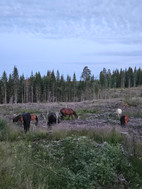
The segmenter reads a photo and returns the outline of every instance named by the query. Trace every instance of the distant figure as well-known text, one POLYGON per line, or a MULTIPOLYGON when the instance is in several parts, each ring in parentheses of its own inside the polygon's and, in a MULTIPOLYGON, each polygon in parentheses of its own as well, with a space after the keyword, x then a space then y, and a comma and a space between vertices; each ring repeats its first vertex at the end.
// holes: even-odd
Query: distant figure
POLYGON ((23 120, 24 130, 26 134, 28 130, 29 132, 30 126, 31 117, 30 113, 26 113, 28 112, 22 114, 23 120))
POLYGON ((47 124, 49 128, 52 124, 54 124, 59 123, 59 119, 55 113, 53 112, 49 112, 48 115, 48 121, 47 124))
POLYGON ((122 109, 118 108, 116 111, 116 112, 119 118, 122 114, 122 109))
POLYGON ((62 108, 60 111, 61 115, 61 119, 62 119, 66 116, 68 115, 68 120, 70 117, 70 115, 73 120, 73 114, 77 120, 78 116, 74 110, 70 108, 62 108))
POLYGON ((120 119, 120 122, 121 126, 126 126, 129 120, 128 116, 126 115, 122 115, 120 119))

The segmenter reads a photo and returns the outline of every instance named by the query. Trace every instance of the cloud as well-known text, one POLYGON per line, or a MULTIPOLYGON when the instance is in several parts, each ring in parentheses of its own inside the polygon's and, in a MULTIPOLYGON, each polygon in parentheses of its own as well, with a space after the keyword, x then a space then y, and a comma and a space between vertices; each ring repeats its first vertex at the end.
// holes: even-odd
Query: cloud
POLYGON ((103 69, 103 67, 113 69, 122 67, 123 68, 136 65, 137 66, 142 65, 141 61, 142 37, 142 0, 133 1, 135 0, 62 0, 16 0, 5 0, 0 2, 0 40, 2 45, 0 48, 0 62, 3 66, 1 70, 8 68, 4 65, 11 65, 9 68, 13 67, 16 65, 27 74, 33 70, 34 72, 39 71, 45 74, 46 69, 59 69, 63 74, 72 74, 77 71, 77 75, 81 75, 83 67, 88 65, 92 72, 96 74, 103 69), (22 66, 26 64, 26 68, 22 66))
POLYGON ((142 30, 142 22, 141 24, 142 16, 142 1, 138 0, 137 1, 129 0, 114 0, 110 2, 110 0, 77 0, 40 0, 42 1, 34 0, 29 1, 25 0, 14 0, 10 1, 6 0, 0 2, 0 31, 10 31, 14 30, 27 32, 31 32, 35 34, 41 34, 47 37, 74 37, 81 36, 90 38, 102 36, 106 36, 107 38, 113 36, 126 36, 131 34, 140 35, 142 30))

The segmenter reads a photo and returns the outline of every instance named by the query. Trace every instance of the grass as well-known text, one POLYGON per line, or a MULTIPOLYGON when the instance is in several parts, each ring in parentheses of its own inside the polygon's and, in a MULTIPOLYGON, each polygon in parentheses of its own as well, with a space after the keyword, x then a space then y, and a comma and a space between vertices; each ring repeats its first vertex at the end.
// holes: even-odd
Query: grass
POLYGON ((79 130, 73 129, 69 130, 62 128, 64 129, 59 129, 57 128, 53 129, 52 133, 50 135, 49 133, 48 139, 51 140, 58 140, 63 139, 67 137, 77 137, 84 136, 98 143, 102 143, 106 141, 107 142, 110 144, 114 144, 121 143, 122 141, 122 135, 116 129, 111 127, 110 128, 106 128, 102 127, 104 128, 85 129, 81 129, 79 130))
POLYGON ((128 105, 129 106, 137 107, 141 102, 141 99, 137 98, 128 98, 126 99, 125 99, 124 103, 128 105))
POLYGON ((77 112, 79 116, 80 115, 87 113, 94 114, 95 113, 99 113, 98 110, 94 109, 83 109, 77 112))
POLYGON ((84 129, 82 130, 55 130, 51 133, 45 132, 30 132, 26 134, 22 131, 15 129, 2 120, 0 120, 0 135, 3 131, 3 137, 1 134, 0 151, 0 188, 5 189, 22 189, 27 188, 38 189, 40 188, 45 189, 49 188, 50 189, 65 189, 63 188, 72 189, 72 188, 79 189, 98 188, 102 189, 107 188, 140 188, 142 176, 141 171, 141 158, 133 157, 133 158, 127 153, 123 155, 121 147, 123 139, 120 133, 114 128, 103 128, 91 130, 84 129), (120 182, 119 178, 121 174, 124 178, 125 182, 120 182))

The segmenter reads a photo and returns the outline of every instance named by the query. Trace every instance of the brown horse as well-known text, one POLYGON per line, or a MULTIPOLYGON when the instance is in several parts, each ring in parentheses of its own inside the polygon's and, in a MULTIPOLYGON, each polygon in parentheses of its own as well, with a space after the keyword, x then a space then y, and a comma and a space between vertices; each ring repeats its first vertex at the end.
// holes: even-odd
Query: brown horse
POLYGON ((70 108, 62 108, 60 111, 61 115, 61 119, 64 119, 62 118, 68 115, 68 120, 70 117, 70 115, 73 120, 73 114, 77 120, 78 116, 74 110, 70 108))
MULTIPOLYGON (((19 115, 14 118, 13 117, 13 122, 18 122, 19 120, 22 124, 23 122, 23 115, 19 114, 21 115, 19 115)), ((30 117, 30 119, 31 121, 35 121, 35 125, 39 124, 38 123, 38 117, 34 114, 30 114, 31 119, 30 117)))
POLYGON ((13 118, 13 122, 18 122, 19 120, 22 124, 23 122, 23 116, 21 114, 13 118))
POLYGON ((129 120, 128 116, 126 115, 122 115, 120 119, 120 122, 121 126, 126 126, 129 120))

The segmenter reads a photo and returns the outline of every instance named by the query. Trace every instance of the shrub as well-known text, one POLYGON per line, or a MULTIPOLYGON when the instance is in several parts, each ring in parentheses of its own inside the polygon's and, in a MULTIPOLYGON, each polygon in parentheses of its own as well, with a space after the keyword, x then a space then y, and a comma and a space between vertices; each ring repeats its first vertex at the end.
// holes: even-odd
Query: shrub
POLYGON ((139 184, 140 182, 139 176, 133 168, 128 158, 122 154, 120 145, 113 146, 107 143, 104 143, 99 145, 95 142, 91 140, 86 137, 82 136, 83 137, 66 137, 65 139, 56 141, 47 141, 45 140, 39 143, 38 141, 32 142, 27 141, 23 142, 19 142, 15 147, 14 173, 13 175, 16 180, 17 186, 21 186, 20 188, 25 185, 34 188, 52 188, 57 189, 64 188, 70 189, 74 188, 77 189, 110 188, 118 188, 124 187, 131 188, 135 188, 136 184, 139 184), (123 184, 119 180, 119 175, 123 175, 125 181, 123 184))

